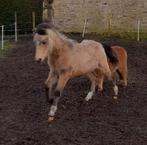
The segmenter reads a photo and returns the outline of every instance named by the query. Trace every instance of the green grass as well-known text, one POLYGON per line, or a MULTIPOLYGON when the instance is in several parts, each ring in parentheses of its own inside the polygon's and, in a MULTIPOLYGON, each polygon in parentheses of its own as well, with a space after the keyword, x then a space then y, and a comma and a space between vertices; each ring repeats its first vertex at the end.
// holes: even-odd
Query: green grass
MULTIPOLYGON (((137 42, 138 37, 138 33, 136 32, 120 32, 116 33, 110 32, 104 32, 100 34, 104 37, 114 37, 126 39, 131 40, 136 40, 137 42)), ((140 40, 147 40, 147 33, 145 32, 140 32, 140 40)))
POLYGON ((2 48, 1 44, 2 45, 0 41, 0 58, 4 58, 15 45, 15 43, 11 41, 4 41, 4 46, 3 50, 2 48))

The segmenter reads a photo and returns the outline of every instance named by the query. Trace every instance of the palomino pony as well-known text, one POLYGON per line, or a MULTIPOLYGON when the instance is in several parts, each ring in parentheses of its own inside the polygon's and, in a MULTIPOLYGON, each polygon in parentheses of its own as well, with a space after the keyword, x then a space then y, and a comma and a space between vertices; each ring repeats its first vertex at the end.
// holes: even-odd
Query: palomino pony
MULTIPOLYGON (((125 87, 127 86, 128 69, 127 68, 127 54, 126 50, 122 47, 118 46, 111 46, 111 47, 105 44, 102 44, 104 48, 108 58, 108 62, 109 66, 110 69, 112 74, 113 84, 114 86, 113 87, 115 95, 114 94, 114 99, 117 99, 118 93, 118 88, 117 84, 118 84, 125 87), (116 76, 116 72, 119 76, 119 82, 117 82, 116 76), (115 54, 115 58, 114 56, 115 54)), ((100 90, 101 90, 102 92, 103 88, 104 75, 99 73, 97 77, 97 85, 99 89, 100 90)))
POLYGON ((72 41, 72 40, 67 38, 61 34, 50 24, 46 23, 39 24, 36 30, 36 34, 34 36, 34 40, 36 43, 36 50, 35 59, 43 61, 47 58, 48 59, 48 63, 50 67, 50 73, 48 78, 46 82, 50 90, 50 99, 53 99, 52 104, 49 112, 49 116, 48 121, 52 121, 54 118, 55 114, 57 110, 57 106, 59 101, 59 98, 62 96, 63 90, 68 80, 74 77, 82 75, 85 75, 90 79, 91 83, 91 87, 90 91, 86 97, 86 99, 92 97, 92 96, 95 91, 96 82, 96 78, 95 74, 99 73, 109 78, 111 78, 111 72, 107 61, 107 57, 104 50, 103 46, 99 43, 95 41, 91 40, 84 40, 80 43, 72 41), (57 85, 55 89, 54 95, 51 94, 53 86, 56 82, 58 84, 57 85))

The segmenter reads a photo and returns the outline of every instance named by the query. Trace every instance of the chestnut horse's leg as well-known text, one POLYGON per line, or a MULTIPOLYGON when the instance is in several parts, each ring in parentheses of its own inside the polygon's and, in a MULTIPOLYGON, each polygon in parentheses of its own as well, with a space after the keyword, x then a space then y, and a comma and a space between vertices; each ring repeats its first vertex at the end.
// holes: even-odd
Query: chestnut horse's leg
POLYGON ((113 99, 118 99, 118 91, 117 80, 114 72, 112 79, 113 77, 113 82, 112 80, 113 84, 113 88, 114 94, 113 99))
POLYGON ((88 100, 92 99, 93 94, 95 93, 96 83, 96 78, 94 74, 90 73, 88 74, 87 75, 91 82, 91 86, 90 91, 85 98, 86 101, 90 101, 88 100))
POLYGON ((122 51, 116 53, 120 53, 119 56, 119 65, 117 66, 119 66, 117 70, 118 75, 119 73, 120 80, 119 84, 125 87, 127 86, 128 73, 127 62, 127 53, 124 48, 120 49, 122 51))
MULTIPOLYGON (((116 99, 117 99, 118 95, 118 88, 117 83, 117 79, 115 75, 115 73, 113 73, 112 78, 112 80, 111 80, 113 84, 113 88, 114 94, 113 98, 116 99)), ((99 91, 102 91, 103 89, 104 75, 99 73, 97 76, 96 80, 96 84, 98 87, 99 91)))
POLYGON ((56 89, 55 90, 54 95, 53 102, 50 108, 49 115, 48 113, 49 116, 48 121, 50 122, 54 120, 55 113, 56 113, 59 100, 62 95, 63 90, 70 77, 70 76, 68 72, 65 72, 61 74, 60 73, 59 78, 56 89))
POLYGON ((127 66, 122 67, 124 68, 118 68, 117 73, 118 73, 120 78, 120 83, 119 81, 120 85, 121 85, 125 87, 127 86, 127 79, 128 75, 127 70, 127 66))

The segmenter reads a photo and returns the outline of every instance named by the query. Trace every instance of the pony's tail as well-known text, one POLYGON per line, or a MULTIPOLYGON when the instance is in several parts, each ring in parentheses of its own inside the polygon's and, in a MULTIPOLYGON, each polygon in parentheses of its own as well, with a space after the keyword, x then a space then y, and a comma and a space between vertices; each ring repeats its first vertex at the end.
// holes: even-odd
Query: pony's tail
POLYGON ((111 47, 103 43, 102 44, 102 45, 105 51, 107 57, 112 64, 117 64, 118 62, 117 56, 116 56, 114 52, 113 52, 111 47))

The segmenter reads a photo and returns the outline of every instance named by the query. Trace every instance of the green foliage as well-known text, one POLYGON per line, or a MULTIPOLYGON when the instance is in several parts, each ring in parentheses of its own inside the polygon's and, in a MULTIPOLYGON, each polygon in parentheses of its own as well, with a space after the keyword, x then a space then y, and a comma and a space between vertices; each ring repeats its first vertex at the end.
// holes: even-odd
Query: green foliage
MULTIPOLYGON (((24 25, 28 23, 33 23, 32 22, 32 12, 33 10, 36 14, 36 23, 40 23, 42 15, 42 0, 0 0, 0 25, 6 25, 13 24, 15 20, 15 15, 14 17, 15 12, 17 12, 18 20, 18 25, 19 23, 24 25)), ((33 26, 31 24, 29 25, 33 26)))
MULTIPOLYGON (((111 32, 105 32, 101 33, 101 36, 106 37, 114 37, 127 39, 131 40, 129 39, 133 40, 137 40, 138 38, 138 33, 137 32, 133 32, 129 31, 131 32, 115 32, 117 33, 111 32)), ((145 32, 140 32, 140 40, 147 40, 147 33, 145 32)))
POLYGON ((0 44, 0 58, 4 58, 8 53, 11 49, 12 48, 16 47, 15 46, 14 42, 8 41, 4 41, 4 49, 1 48, 1 41, 0 44))

